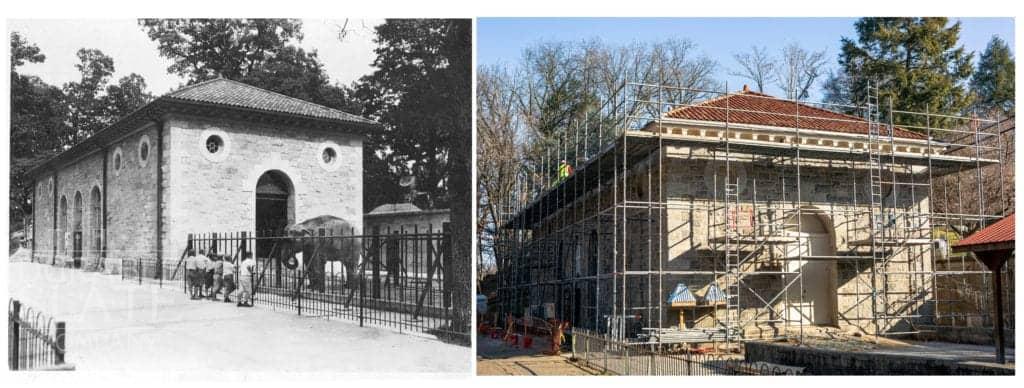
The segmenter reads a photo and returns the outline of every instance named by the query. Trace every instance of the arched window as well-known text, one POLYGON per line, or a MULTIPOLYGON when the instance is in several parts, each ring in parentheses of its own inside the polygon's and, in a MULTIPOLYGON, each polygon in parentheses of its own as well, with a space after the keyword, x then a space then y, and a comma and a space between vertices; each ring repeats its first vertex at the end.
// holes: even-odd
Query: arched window
POLYGON ((78 258, 81 254, 83 240, 81 241, 83 229, 83 200, 81 192, 76 192, 73 204, 72 229, 72 235, 71 235, 74 246, 72 247, 74 256, 78 258))
POLYGON ((68 208, 66 196, 61 196, 60 203, 59 226, 57 232, 58 245, 57 248, 59 253, 66 254, 66 243, 68 236, 68 208))
POLYGON ((83 200, 81 192, 76 192, 74 200, 72 225, 75 232, 79 232, 83 229, 82 221, 83 223, 83 200))
POLYGON ((90 217, 91 239, 92 243, 91 248, 96 254, 98 256, 102 249, 102 216, 102 195, 98 186, 94 186, 90 195, 90 217))
POLYGON ((596 230, 590 230, 588 238, 588 260, 590 268, 590 275, 594 276, 598 275, 598 250, 599 250, 598 246, 599 242, 598 238, 598 234, 596 230))

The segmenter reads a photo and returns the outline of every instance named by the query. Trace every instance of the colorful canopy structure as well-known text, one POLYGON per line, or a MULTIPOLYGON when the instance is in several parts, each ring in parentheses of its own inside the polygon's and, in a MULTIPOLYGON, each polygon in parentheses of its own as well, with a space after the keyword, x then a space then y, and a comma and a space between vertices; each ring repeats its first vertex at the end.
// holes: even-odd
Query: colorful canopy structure
POLYGON ((674 289, 669 295, 668 302, 672 307, 692 306, 696 305, 696 299, 694 295, 690 290, 685 283, 678 283, 674 289))

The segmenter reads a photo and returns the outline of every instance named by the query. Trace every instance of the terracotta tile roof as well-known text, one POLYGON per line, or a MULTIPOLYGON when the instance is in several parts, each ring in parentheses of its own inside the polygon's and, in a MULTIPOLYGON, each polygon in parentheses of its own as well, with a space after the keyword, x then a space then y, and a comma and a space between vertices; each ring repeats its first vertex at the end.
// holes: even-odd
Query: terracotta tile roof
POLYGON ((1012 242, 1015 240, 1014 233, 1014 220, 1015 212, 997 222, 959 241, 955 246, 960 247, 1001 243, 1012 242))
MULTIPOLYGON (((735 123, 782 127, 867 135, 868 131, 867 121, 862 118, 787 100, 783 100, 769 95, 744 90, 739 93, 712 99, 690 106, 681 107, 668 112, 665 117, 681 119, 720 122, 726 122, 726 107, 728 107, 728 122, 735 123), (796 117, 799 112, 799 121, 796 117)), ((924 135, 896 127, 895 137, 914 139, 927 139, 924 135)), ((879 132, 888 137, 888 126, 882 125, 879 132)))
POLYGON ((274 92, 239 82, 226 79, 218 78, 193 85, 171 92, 162 98, 229 106, 324 119, 367 124, 375 124, 371 120, 352 114, 274 92))

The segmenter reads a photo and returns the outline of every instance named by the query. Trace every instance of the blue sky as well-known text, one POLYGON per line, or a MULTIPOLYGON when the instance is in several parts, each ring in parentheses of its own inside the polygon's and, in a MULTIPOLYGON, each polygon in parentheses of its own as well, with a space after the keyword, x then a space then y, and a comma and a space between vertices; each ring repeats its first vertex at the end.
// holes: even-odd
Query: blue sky
MULTIPOLYGON (((731 54, 747 50, 753 45, 766 46, 773 54, 790 42, 797 42, 806 49, 827 50, 828 66, 836 67, 841 37, 855 37, 853 25, 857 18, 479 18, 477 24, 477 60, 479 65, 504 64, 517 64, 523 49, 542 41, 574 41, 597 38, 612 44, 630 43, 636 41, 657 41, 669 38, 685 38, 695 42, 697 50, 719 62, 718 79, 727 81, 732 89, 739 89, 747 80, 727 74, 738 67, 731 54)), ((968 51, 982 52, 992 35, 998 35, 1014 47, 1014 24, 1012 18, 953 18, 962 22, 960 41, 968 51)), ((767 92, 771 94, 781 94, 773 85, 767 92)), ((812 100, 820 98, 820 91, 815 88, 812 100)))

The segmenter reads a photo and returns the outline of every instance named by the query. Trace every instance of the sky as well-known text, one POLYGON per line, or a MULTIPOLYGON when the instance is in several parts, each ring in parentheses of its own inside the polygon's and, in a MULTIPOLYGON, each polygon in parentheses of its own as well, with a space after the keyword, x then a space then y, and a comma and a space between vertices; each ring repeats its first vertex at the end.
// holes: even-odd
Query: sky
MULTIPOLYGON (((806 49, 825 50, 828 66, 837 67, 841 37, 855 38, 854 23, 857 18, 480 18, 477 23, 477 62, 480 66, 498 64, 513 65, 517 63, 524 48, 546 41, 575 41, 596 38, 611 44, 626 44, 638 41, 659 41, 671 38, 684 38, 693 41, 701 53, 717 61, 719 66, 716 76, 719 80, 727 81, 730 89, 737 90, 751 81, 728 74, 740 68, 733 58, 733 53, 749 51, 751 46, 765 46, 773 55, 789 43, 796 42, 806 49)), ((952 18, 962 22, 960 41, 968 51, 982 52, 993 34, 998 35, 1008 43, 1012 50, 1014 46, 1014 24, 1012 18, 952 18)), ((783 94, 773 85, 765 91, 776 96, 783 94)), ((819 100, 821 95, 819 88, 815 88, 810 100, 819 100)))
MULTIPOLYGON (((47 83, 58 86, 80 79, 80 75, 74 65, 78 63, 76 53, 79 48, 96 48, 113 58, 115 70, 111 83, 133 72, 142 75, 146 81, 148 90, 158 96, 178 88, 185 83, 184 79, 166 72, 172 61, 159 56, 156 42, 151 41, 134 19, 101 20, 97 19, 79 19, 75 20, 8 20, 8 30, 20 32, 24 38, 38 46, 46 57, 45 62, 39 64, 29 63, 18 69, 20 73, 37 75, 47 83)), ((337 39, 337 32, 346 20, 303 19, 304 40, 299 44, 307 50, 316 49, 332 83, 337 82, 348 84, 373 71, 372 62, 375 58, 374 27, 382 23, 381 19, 349 20, 346 28, 347 34, 343 42, 337 39)))

